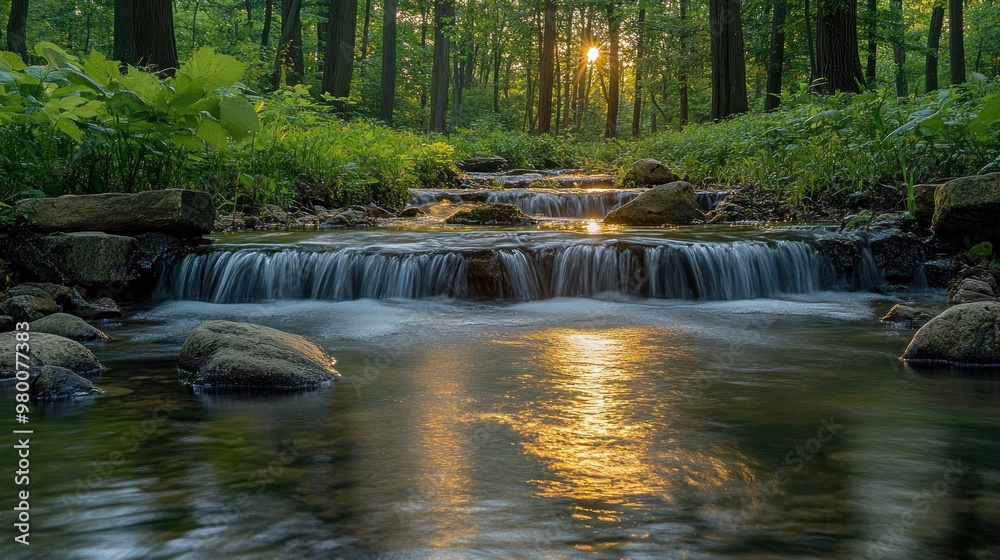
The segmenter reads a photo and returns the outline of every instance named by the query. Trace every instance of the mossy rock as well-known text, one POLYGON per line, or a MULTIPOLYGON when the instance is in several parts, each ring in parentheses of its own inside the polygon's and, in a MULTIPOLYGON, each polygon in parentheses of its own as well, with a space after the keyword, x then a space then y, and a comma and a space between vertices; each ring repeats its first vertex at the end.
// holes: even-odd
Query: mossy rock
POLYGON ((29 374, 35 375, 29 387, 30 398, 34 401, 54 401, 95 397, 105 394, 103 390, 95 386, 88 380, 65 368, 52 366, 31 367, 29 374))
POLYGON ((108 340, 109 338, 105 333, 78 317, 64 313, 56 313, 32 322, 30 326, 31 332, 44 333, 56 335, 76 341, 85 341, 108 340))
POLYGON ((538 222, 527 215, 515 205, 502 203, 489 203, 481 206, 459 210, 446 219, 446 223, 460 225, 532 225, 538 222))
MULTIPOLYGON (((31 366, 54 366, 67 369, 79 375, 88 376, 99 373, 103 368, 95 355, 79 343, 61 336, 43 333, 29 332, 28 341, 29 348, 27 364, 31 366)), ((0 352, 0 379, 15 377, 17 370, 15 356, 13 351, 0 352)), ((17 342, 15 332, 0 333, 0 348, 14 349, 17 342)))
POLYGON ((965 253, 966 259, 971 263, 976 264, 989 259, 993 253, 993 247, 991 243, 987 241, 985 241, 975 245, 965 253))
POLYGON ((955 305, 929 321, 917 332, 901 357, 907 364, 915 366, 931 366, 936 364, 964 366, 1000 366, 1000 303, 990 301, 955 305))

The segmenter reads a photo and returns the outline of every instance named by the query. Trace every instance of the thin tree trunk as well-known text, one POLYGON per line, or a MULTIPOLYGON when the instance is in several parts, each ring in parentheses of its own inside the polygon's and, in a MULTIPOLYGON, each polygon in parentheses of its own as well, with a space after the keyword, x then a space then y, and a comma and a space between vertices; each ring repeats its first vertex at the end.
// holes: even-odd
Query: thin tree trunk
POLYGON ((274 0, 266 0, 262 34, 261 37, 261 44, 262 48, 266 48, 269 44, 273 15, 274 0))
POLYGON ((866 28, 867 40, 867 55, 866 80, 869 85, 873 85, 875 80, 877 61, 877 45, 876 34, 877 12, 877 0, 866 0, 867 16, 866 28))
POLYGON ((434 48, 432 60, 430 115, 430 131, 444 133, 447 129, 447 114, 449 81, 450 47, 449 31, 454 14, 454 7, 451 0, 434 0, 434 48))
POLYGON ((365 8, 363 24, 362 38, 360 55, 362 62, 368 58, 368 49, 370 28, 370 24, 372 4, 372 0, 365 0, 365 8))
POLYGON ((574 10, 571 6, 567 15, 567 24, 565 36, 565 69, 564 83, 565 85, 564 100, 562 104, 562 125, 564 129, 568 129, 570 120, 570 112, 572 101, 572 88, 574 80, 574 69, 572 53, 573 39, 573 20, 574 10))
POLYGON ((26 38, 27 21, 28 11, 28 0, 12 0, 10 14, 7 25, 7 50, 16 53, 26 62, 28 61, 26 38))
POLYGON ((93 12, 94 8, 93 3, 89 3, 88 6, 86 20, 86 31, 83 52, 90 52, 90 44, 92 32, 92 26, 93 12))
POLYGON ((641 124, 643 84, 643 76, 642 65, 644 62, 645 18, 646 14, 645 9, 640 8, 638 15, 637 44, 636 49, 636 56, 634 68, 634 97, 633 112, 631 132, 633 138, 639 138, 641 131, 641 124))
POLYGON ((396 82, 396 29, 398 0, 385 0, 383 8, 382 64, 381 81, 380 118, 388 124, 392 125, 396 82))
POLYGON ((196 49, 197 41, 196 42, 197 21, 198 13, 200 5, 200 0, 196 0, 193 8, 193 12, 191 26, 191 45, 190 49, 192 52, 196 49))
POLYGON ((607 100, 607 116, 605 126, 605 138, 613 138, 617 136, 617 121, 619 108, 620 86, 620 64, 619 41, 621 17, 616 11, 617 5, 613 2, 609 2, 606 7, 609 30, 609 80, 607 100))
POLYGON ((963 0, 950 0, 949 5, 949 52, 951 72, 951 84, 960 84, 966 82, 966 72, 964 42, 963 5, 963 0))
POLYGON ((723 119, 735 114, 746 112, 748 107, 747 99, 745 65, 745 52, 742 31, 742 24, 740 0, 710 0, 712 80, 712 119, 723 119))
POLYGON ((146 66, 163 75, 173 75, 178 66, 178 62, 173 15, 173 2, 169 0, 136 0, 134 6, 135 40, 139 63, 146 66))
POLYGON ((777 0, 773 8, 771 40, 767 72, 766 95, 764 105, 765 111, 773 111, 779 107, 782 87, 784 52, 785 42, 784 29, 786 13, 786 0, 777 0))
POLYGON ((932 10, 931 18, 927 43, 927 52, 925 60, 925 92, 931 92, 938 89, 938 56, 944 17, 944 8, 939 5, 935 5, 932 10))
POLYGON ((906 59, 905 40, 905 24, 902 13, 902 0, 890 0, 890 6, 893 16, 894 33, 893 50, 895 69, 895 79, 896 93, 898 97, 905 97, 907 94, 907 85, 905 77, 905 63, 906 59))
POLYGON ((463 76, 459 54, 454 54, 452 64, 452 84, 453 92, 451 100, 451 130, 460 127, 461 96, 463 87, 462 82, 462 76, 463 76))
POLYGON ((812 25, 813 21, 810 12, 810 5, 809 0, 804 0, 804 23, 807 48, 809 60, 809 77, 808 82, 810 89, 818 74, 817 67, 817 62, 815 40, 812 25))
POLYGON ((544 0, 542 51, 539 64, 539 70, 538 125, 537 133, 542 134, 549 134, 552 116, 552 106, 555 54, 557 35, 555 23, 556 8, 554 0, 544 0))
POLYGON ((114 37, 113 56, 124 66, 138 66, 138 54, 136 49, 134 7, 134 0, 115 0, 114 11, 114 37))
POLYGON ((296 67, 296 59, 301 60, 301 43, 296 44, 295 38, 297 27, 300 32, 300 16, 302 0, 282 0, 282 24, 276 53, 274 72, 272 78, 272 85, 276 88, 280 86, 283 70, 285 74, 286 83, 290 85, 296 84, 301 76, 301 67, 296 67), (300 50, 297 58, 295 51, 300 50))
POLYGON ((857 6, 855 0, 818 0, 817 47, 818 77, 824 81, 822 88, 827 92, 843 91, 860 93, 864 79, 860 63, 857 35, 857 6))
POLYGON ((501 61, 501 55, 498 45, 494 47, 493 62, 494 66, 493 77, 493 112, 499 114, 500 111, 499 106, 499 95, 500 89, 499 84, 501 61))
MULTIPOLYGON (((679 129, 682 130, 689 120, 689 106, 688 83, 685 64, 683 64, 678 76, 679 86, 679 129)), ((679 0, 679 18, 681 27, 680 36, 680 48, 682 58, 686 59, 688 52, 688 33, 686 27, 688 0, 679 0)))
MULTIPOLYGON (((427 29, 427 21, 428 11, 426 2, 423 0, 420 3, 421 17, 420 22, 420 42, 421 52, 423 52, 426 47, 427 29)), ((420 89, 420 105, 421 109, 426 107, 428 99, 428 88, 422 85, 420 89)), ((425 71, 427 69, 421 69, 425 71)))

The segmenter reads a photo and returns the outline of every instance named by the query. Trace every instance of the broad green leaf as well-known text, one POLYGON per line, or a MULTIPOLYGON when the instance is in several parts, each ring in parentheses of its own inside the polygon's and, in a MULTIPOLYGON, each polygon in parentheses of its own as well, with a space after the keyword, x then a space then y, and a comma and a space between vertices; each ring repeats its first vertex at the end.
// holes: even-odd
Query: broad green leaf
POLYGON ((211 147, 218 150, 226 149, 227 143, 227 136, 226 131, 221 124, 212 119, 204 118, 197 130, 197 136, 205 141, 211 147))
POLYGON ((107 59, 103 54, 93 49, 84 63, 82 70, 84 74, 103 88, 107 88, 111 83, 115 81, 121 76, 118 63, 107 59))
POLYGON ((83 138, 83 134, 82 132, 75 122, 69 119, 59 119, 55 124, 58 129, 66 134, 79 143, 83 138))
POLYGON ((244 65, 232 56, 216 53, 214 49, 205 47, 200 49, 193 54, 190 60, 182 65, 177 72, 189 78, 195 83, 200 84, 206 90, 211 92, 221 87, 232 85, 239 81, 245 71, 244 65))
POLYGON ((150 106, 154 105, 157 94, 162 90, 160 89, 164 87, 156 76, 137 69, 133 67, 129 67, 127 74, 122 76, 117 80, 128 90, 134 93, 141 99, 150 106))
POLYGON ((974 134, 980 132, 994 124, 1000 121, 1000 94, 996 94, 990 99, 979 113, 976 118, 971 121, 968 126, 969 132, 974 134))
POLYGON ((142 101, 135 93, 128 91, 119 91, 109 98, 106 104, 109 111, 112 115, 129 120, 135 119, 137 115, 143 115, 147 113, 149 109, 147 104, 142 101))
POLYGON ((9 71, 23 71, 27 66, 18 54, 8 51, 0 51, 0 68, 9 71))
POLYGON ((56 69, 75 68, 76 59, 67 53, 58 46, 53 43, 44 41, 36 44, 34 49, 37 55, 45 58, 49 65, 56 69))
POLYGON ((259 118, 252 105, 245 98, 226 98, 221 100, 219 105, 220 111, 220 121, 223 127, 236 139, 240 139, 246 136, 250 133, 259 131, 259 118))

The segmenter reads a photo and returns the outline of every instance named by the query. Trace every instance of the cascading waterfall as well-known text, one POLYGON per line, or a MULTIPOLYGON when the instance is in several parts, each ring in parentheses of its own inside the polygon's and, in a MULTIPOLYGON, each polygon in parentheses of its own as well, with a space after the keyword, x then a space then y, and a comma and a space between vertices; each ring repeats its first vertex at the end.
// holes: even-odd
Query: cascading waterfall
POLYGON ((172 272, 167 289, 175 298, 227 303, 291 299, 349 300, 363 298, 396 298, 415 299, 438 296, 479 299, 488 298, 523 301, 562 296, 586 297, 610 291, 643 297, 677 299, 725 300, 779 296, 783 294, 806 293, 833 287, 839 282, 828 261, 807 243, 792 241, 742 241, 731 243, 672 243, 659 245, 607 242, 592 244, 551 244, 528 248, 507 248, 488 251, 433 250, 421 252, 403 252, 384 247, 370 249, 350 248, 322 251, 290 247, 279 249, 242 248, 185 256, 172 272), (470 266, 472 261, 484 262, 489 266, 470 266))

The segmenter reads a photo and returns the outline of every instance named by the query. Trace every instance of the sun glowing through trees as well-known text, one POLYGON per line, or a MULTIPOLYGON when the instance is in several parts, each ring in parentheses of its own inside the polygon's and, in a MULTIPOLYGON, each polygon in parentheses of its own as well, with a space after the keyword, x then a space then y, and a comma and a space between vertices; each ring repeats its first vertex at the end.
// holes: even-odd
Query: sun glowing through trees
POLYGON ((594 63, 600 55, 600 51, 598 47, 594 46, 589 48, 587 52, 587 59, 589 63, 594 63))

